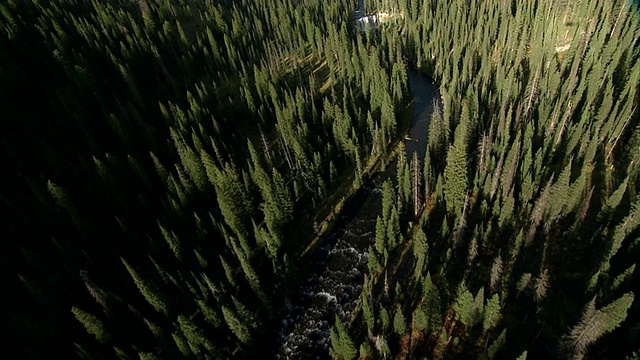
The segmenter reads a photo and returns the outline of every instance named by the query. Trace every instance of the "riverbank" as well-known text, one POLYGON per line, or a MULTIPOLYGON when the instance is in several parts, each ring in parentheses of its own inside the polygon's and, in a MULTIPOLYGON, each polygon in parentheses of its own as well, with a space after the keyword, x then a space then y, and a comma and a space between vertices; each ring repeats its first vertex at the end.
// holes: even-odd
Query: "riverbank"
POLYGON ((432 99, 427 99, 423 95, 437 96, 437 88, 429 78, 416 72, 411 75, 411 100, 397 112, 398 121, 397 132, 386 156, 373 158, 364 166, 362 180, 356 181, 354 172, 345 176, 344 183, 327 202, 328 206, 322 209, 326 214, 316 213, 317 219, 323 219, 316 225, 317 233, 309 241, 303 243, 294 259, 298 266, 296 278, 290 285, 296 291, 287 291, 286 300, 288 311, 277 323, 278 349, 274 356, 281 359, 298 358, 328 359, 331 344, 330 331, 336 316, 347 322, 357 313, 359 305, 358 301, 368 269, 368 247, 374 242, 376 220, 381 211, 382 185, 386 180, 395 178, 395 171, 399 152, 408 146, 400 146, 400 142, 408 142, 405 138, 409 134, 411 147, 426 146, 429 113, 424 104, 431 104, 432 99), (430 88, 429 92, 421 92, 420 88, 430 88), (423 82, 422 86, 417 86, 419 81, 423 82))
POLYGON ((351 173, 344 179, 343 183, 329 199, 327 202, 328 207, 321 208, 316 219, 318 231, 316 235, 311 238, 308 243, 300 253, 300 257, 304 258, 312 252, 321 243, 322 237, 331 232, 339 219, 338 215, 342 212, 345 206, 356 194, 359 189, 376 174, 385 171, 397 156, 400 149, 400 143, 404 141, 404 136, 410 128, 413 119, 414 111, 414 101, 412 100, 403 107, 399 114, 398 131, 390 149, 385 156, 378 156, 374 159, 370 159, 363 170, 362 179, 362 184, 358 184, 355 180, 355 173, 351 173), (323 219, 318 222, 318 219, 323 219))
MULTIPOLYGON (((381 155, 368 162, 364 170, 363 179, 363 184, 372 176, 380 172, 384 172, 396 158, 400 149, 400 143, 404 141, 407 157, 410 158, 414 152, 417 152, 422 165, 428 140, 427 136, 430 116, 434 109, 434 100, 439 101, 438 88, 432 79, 421 73, 416 69, 411 67, 408 72, 408 80, 412 98, 398 113, 398 131, 391 147, 384 160, 381 155), (405 139, 407 133, 409 139, 405 139)), ((318 233, 306 243, 309 243, 300 253, 303 258, 315 249, 323 236, 331 232, 336 222, 336 217, 343 209, 345 205, 356 193, 360 186, 354 183, 355 174, 349 174, 341 186, 326 203, 329 207, 321 208, 314 219, 317 223, 318 233)))

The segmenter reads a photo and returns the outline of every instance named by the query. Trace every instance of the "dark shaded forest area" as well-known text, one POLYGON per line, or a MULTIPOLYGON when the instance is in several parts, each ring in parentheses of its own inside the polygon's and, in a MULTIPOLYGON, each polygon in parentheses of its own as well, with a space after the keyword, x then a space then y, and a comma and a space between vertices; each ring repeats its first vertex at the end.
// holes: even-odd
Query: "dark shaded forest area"
POLYGON ((1 324, 3 349, 19 358, 161 359, 168 358, 259 358, 274 351, 266 341, 305 271, 303 251, 330 230, 340 206, 370 175, 390 162, 403 135, 403 113, 412 105, 407 73, 411 67, 435 79, 442 95, 431 117, 425 158, 398 156, 396 179, 384 183, 381 207, 355 318, 335 318, 330 355, 336 359, 413 358, 638 358, 640 335, 639 274, 635 266, 640 253, 640 12, 633 1, 514 0, 369 0, 364 12, 376 15, 377 23, 361 29, 353 25, 354 1, 286 0, 48 0, 8 0, 0 4, 0 146, 4 160, 0 260, 5 303, 1 324))

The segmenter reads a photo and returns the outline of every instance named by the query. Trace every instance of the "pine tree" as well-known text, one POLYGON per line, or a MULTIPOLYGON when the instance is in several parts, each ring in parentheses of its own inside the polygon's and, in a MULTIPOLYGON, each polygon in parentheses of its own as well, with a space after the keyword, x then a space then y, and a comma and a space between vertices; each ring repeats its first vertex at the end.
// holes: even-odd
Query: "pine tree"
POLYGON ((388 247, 387 250, 390 251, 394 249, 401 242, 402 238, 400 227, 400 223, 398 209, 393 205, 390 217, 387 223, 387 243, 388 247))
POLYGON ((429 146, 427 147, 424 158, 423 183, 424 181, 424 194, 423 198, 426 203, 429 198, 429 194, 433 191, 433 186, 434 178, 433 171, 431 163, 431 156, 429 146))
POLYGON ((379 311, 380 321, 381 328, 383 332, 386 332, 389 328, 390 324, 390 320, 388 312, 384 306, 380 305, 379 311))
POLYGON ((414 277, 419 280, 427 266, 428 262, 428 253, 429 249, 426 236, 420 227, 414 236, 413 241, 413 253, 415 261, 414 273, 414 277))
POLYGON ((614 279, 611 286, 611 290, 615 290, 619 288, 622 284, 628 281, 632 276, 634 272, 636 264, 633 264, 624 271, 614 278, 614 279))
POLYGON ((234 335, 244 344, 250 344, 252 340, 251 334, 247 326, 241 322, 237 316, 232 310, 227 307, 223 305, 222 310, 223 316, 227 325, 234 335))
POLYGON ((406 324, 405 319, 400 306, 398 304, 398 306, 395 313, 393 322, 394 328, 395 333, 399 336, 403 336, 406 330, 406 324))
POLYGON ((474 304, 475 304, 473 296, 466 286, 464 282, 460 284, 458 290, 458 294, 456 300, 454 304, 454 308, 456 315, 456 319, 466 326, 471 328, 474 324, 474 316, 475 318, 474 304))
POLYGON ((155 285, 151 282, 147 280, 138 273, 134 268, 129 265, 127 261, 121 258, 121 262, 122 261, 133 280, 138 289, 148 303, 157 311, 164 314, 168 314, 168 305, 165 299, 165 297, 155 285))
POLYGON ((447 145, 449 141, 449 129, 443 118, 443 116, 440 104, 436 99, 433 105, 434 110, 431 116, 429 127, 429 139, 428 144, 431 155, 436 159, 440 159, 444 157, 447 145))
POLYGON ((468 182, 467 173, 467 160, 465 140, 466 138, 466 131, 465 127, 462 123, 456 130, 455 141, 449 148, 446 159, 446 166, 444 172, 445 183, 444 186, 444 195, 447 207, 447 212, 455 214, 458 218, 462 213, 462 209, 464 202, 468 182))
POLYGON ((368 262, 367 267, 368 265, 369 274, 373 277, 378 276, 382 269, 382 266, 379 261, 377 253, 373 249, 373 247, 369 246, 368 251, 368 262))
POLYGON ((165 240, 173 252, 177 259, 182 260, 182 246, 181 242, 176 234, 172 231, 168 231, 162 224, 158 223, 158 225, 165 240))
POLYGON ((221 263, 223 267, 224 272, 226 276, 227 281, 234 287, 237 287, 237 282, 236 284, 234 272, 232 268, 226 260, 221 254, 219 257, 221 263))
POLYGON ((382 218, 385 223, 388 222, 391 216, 391 211, 393 206, 396 202, 396 194, 394 190, 391 182, 387 180, 383 183, 382 194, 382 218))
POLYGON ((238 236, 247 237, 248 235, 246 222, 251 213, 251 201, 240 178, 238 171, 230 164, 226 164, 223 169, 219 169, 207 153, 203 151, 201 155, 210 181, 215 187, 219 207, 226 222, 229 226, 238 236))
POLYGON ((411 200, 412 196, 411 197, 412 189, 411 185, 412 178, 410 172, 409 166, 405 155, 406 151, 405 148, 404 143, 401 142, 399 146, 399 153, 397 161, 396 178, 398 186, 398 207, 400 210, 404 209, 406 204, 413 200, 411 200))
POLYGON ((190 319, 183 315, 179 315, 177 321, 178 319, 178 324, 191 349, 193 353, 197 355, 201 352, 201 347, 204 347, 209 353, 215 348, 211 342, 207 337, 202 329, 198 326, 190 319))
POLYGON ((218 328, 222 323, 219 313, 215 309, 215 308, 211 306, 206 302, 202 300, 197 300, 197 304, 208 323, 210 323, 214 328, 218 328))
POLYGON ((414 216, 417 216, 420 210, 421 204, 421 176, 419 162, 417 152, 414 152, 411 162, 411 172, 412 194, 412 201, 414 209, 414 216))
POLYGON ((484 289, 482 286, 477 293, 474 299, 472 319, 472 326, 474 326, 483 320, 484 312, 484 289))
POLYGON ((380 255, 386 247, 386 243, 387 235, 385 223, 383 219, 382 220, 379 215, 376 220, 375 233, 375 243, 374 241, 375 248, 380 255))
POLYGON ((487 331, 497 326, 501 316, 500 311, 501 313, 500 299, 498 294, 494 294, 487 302, 486 306, 484 307, 483 324, 483 330, 487 331))
POLYGON ((490 286, 491 292, 493 292, 497 291, 499 282, 500 281, 503 270, 503 264, 502 259, 500 255, 498 255, 494 260, 491 270, 490 277, 490 286))
POLYGON ((172 337, 181 354, 186 357, 188 357, 192 355, 188 342, 182 333, 180 329, 175 329, 177 330, 172 333, 172 337))
POLYGON ((346 360, 352 360, 357 359, 358 353, 353 342, 349 336, 343 324, 336 314, 334 328, 331 329, 331 354, 333 358, 341 359, 346 360))
POLYGON ((104 322, 100 319, 94 315, 81 309, 76 307, 72 307, 71 311, 79 322, 83 324, 88 333, 95 336, 97 341, 102 342, 106 342, 110 340, 111 336, 106 327, 104 322))
POLYGON ((368 331, 373 331, 375 324, 375 317, 372 306, 369 300, 370 293, 370 289, 364 288, 361 295, 361 299, 363 314, 368 331))
POLYGON ((495 358, 499 350, 503 347, 506 342, 506 337, 507 329, 505 328, 500 334, 496 340, 490 345, 487 351, 489 359, 490 358, 491 359, 495 358))

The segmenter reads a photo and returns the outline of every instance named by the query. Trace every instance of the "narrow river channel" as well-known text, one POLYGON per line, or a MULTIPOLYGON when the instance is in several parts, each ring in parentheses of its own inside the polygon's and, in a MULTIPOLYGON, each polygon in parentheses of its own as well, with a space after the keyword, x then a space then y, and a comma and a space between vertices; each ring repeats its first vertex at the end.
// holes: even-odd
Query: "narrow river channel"
MULTIPOLYGON (((330 359, 329 350, 331 345, 330 332, 336 314, 347 323, 354 312, 367 269, 367 247, 374 242, 376 218, 381 210, 382 184, 389 176, 390 170, 372 176, 345 205, 332 232, 324 238, 322 243, 310 257, 309 269, 300 289, 292 294, 290 311, 281 321, 278 336, 278 348, 276 359, 330 359)), ((433 107, 433 100, 439 97, 438 89, 431 79, 410 68, 408 73, 411 92, 414 98, 414 112, 408 135, 410 139, 405 140, 407 158, 417 151, 421 160, 425 152, 429 120, 433 107)))

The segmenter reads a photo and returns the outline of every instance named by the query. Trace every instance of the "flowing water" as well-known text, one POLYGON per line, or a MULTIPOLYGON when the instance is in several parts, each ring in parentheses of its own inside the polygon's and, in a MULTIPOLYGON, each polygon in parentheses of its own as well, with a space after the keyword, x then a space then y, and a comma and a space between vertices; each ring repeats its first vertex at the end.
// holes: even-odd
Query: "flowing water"
MULTIPOLYGON (((299 290, 292 295, 290 312, 281 320, 278 338, 279 349, 276 355, 276 359, 330 359, 329 350, 331 343, 330 332, 336 313, 345 323, 350 320, 356 307, 367 268, 367 247, 374 242, 376 218, 381 210, 382 184, 393 171, 386 171, 375 175, 365 183, 346 204, 332 232, 323 239, 322 245, 318 247, 310 257, 307 276, 299 290)), ((409 132, 410 140, 406 140, 407 158, 417 151, 421 160, 424 156, 430 115, 433 110, 433 100, 439 98, 438 90, 432 80, 411 68, 408 73, 411 92, 414 98, 414 112, 409 132)))
POLYGON ((343 319, 348 319, 355 309, 367 268, 367 248, 374 238, 375 220, 381 203, 380 177, 367 182, 349 202, 332 233, 326 237, 322 246, 318 247, 310 258, 309 275, 292 300, 292 310, 282 321, 279 335, 280 349, 277 355, 277 359, 329 359, 330 331, 336 314, 343 319))
POLYGON ((406 150, 408 159, 412 156, 414 151, 418 153, 418 157, 422 161, 425 155, 428 138, 428 129, 431 115, 434 108, 434 101, 439 101, 440 97, 437 85, 431 79, 424 75, 420 74, 417 70, 410 68, 408 72, 409 82, 411 92, 414 98, 414 112, 411 125, 409 131, 409 136, 410 140, 405 141, 406 150))

